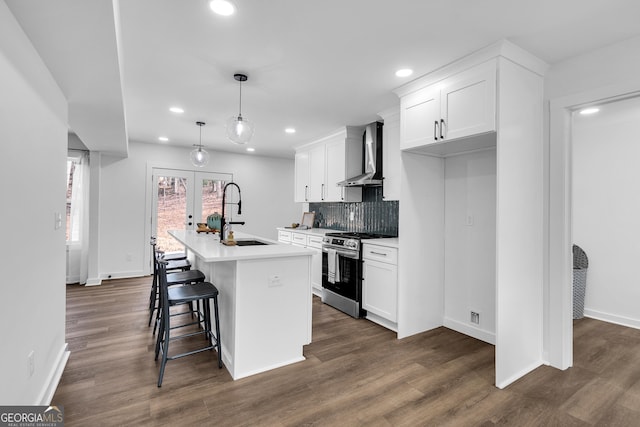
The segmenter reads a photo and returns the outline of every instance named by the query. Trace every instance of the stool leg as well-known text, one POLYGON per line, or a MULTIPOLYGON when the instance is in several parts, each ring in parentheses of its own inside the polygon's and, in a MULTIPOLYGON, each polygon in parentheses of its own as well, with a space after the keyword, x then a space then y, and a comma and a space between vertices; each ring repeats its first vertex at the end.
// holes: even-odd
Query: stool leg
POLYGON ((148 325, 150 328, 152 321, 154 312, 157 308, 157 295, 158 297, 157 288, 157 275, 154 275, 150 295, 149 310, 150 312, 149 317, 149 321, 148 325))
POLYGON ((218 356, 218 362, 219 368, 222 368, 221 345, 221 341, 219 321, 219 315, 217 295, 213 297, 214 303, 215 324, 216 334, 216 345, 218 356))
MULTIPOLYGON (((170 328, 170 316, 162 316, 160 328, 164 334, 157 336, 163 336, 162 349, 162 359, 161 364, 158 381, 158 387, 161 387, 162 383, 168 355, 169 348, 170 328)), ((159 348, 159 344, 157 347, 159 348)), ((157 353, 156 356, 157 359, 157 353)))

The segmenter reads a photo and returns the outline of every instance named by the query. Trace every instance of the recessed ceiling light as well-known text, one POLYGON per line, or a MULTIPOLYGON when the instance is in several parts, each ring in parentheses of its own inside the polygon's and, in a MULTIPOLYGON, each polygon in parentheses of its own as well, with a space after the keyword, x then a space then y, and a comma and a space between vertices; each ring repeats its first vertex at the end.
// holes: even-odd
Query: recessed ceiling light
POLYGON ((400 69, 396 71, 395 75, 398 77, 407 77, 413 74, 413 70, 411 69, 405 68, 407 69, 400 69))
POLYGON ((168 142, 169 140, 169 138, 165 136, 162 136, 158 137, 158 140, 164 142, 168 142))
POLYGON ((255 150, 255 148, 249 147, 245 149, 247 150, 246 151, 250 152, 254 152, 255 150))
POLYGON ((184 113, 184 110, 182 108, 178 107, 171 107, 169 110, 174 113, 178 113, 179 114, 184 113))
POLYGON ((236 7, 231 1, 227 0, 211 0, 209 3, 211 10, 215 13, 219 15, 226 16, 230 16, 236 12, 236 7))
POLYGON ((600 109, 595 107, 589 107, 591 108, 587 108, 580 110, 580 114, 583 115, 587 115, 594 114, 600 111, 600 109))
POLYGON ((286 128, 285 131, 286 133, 291 134, 295 133, 297 129, 289 127, 291 128, 286 128))

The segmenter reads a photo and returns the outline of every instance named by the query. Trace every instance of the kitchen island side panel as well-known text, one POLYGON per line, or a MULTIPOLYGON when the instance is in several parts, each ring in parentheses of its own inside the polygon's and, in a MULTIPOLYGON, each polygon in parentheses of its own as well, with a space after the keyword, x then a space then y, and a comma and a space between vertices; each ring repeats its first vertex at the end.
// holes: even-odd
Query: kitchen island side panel
POLYGON ((302 256, 288 258, 247 260, 237 261, 236 282, 235 326, 236 330, 235 370, 234 379, 240 378, 303 360, 303 346, 308 343, 308 327, 310 319, 311 299, 309 257, 302 256))

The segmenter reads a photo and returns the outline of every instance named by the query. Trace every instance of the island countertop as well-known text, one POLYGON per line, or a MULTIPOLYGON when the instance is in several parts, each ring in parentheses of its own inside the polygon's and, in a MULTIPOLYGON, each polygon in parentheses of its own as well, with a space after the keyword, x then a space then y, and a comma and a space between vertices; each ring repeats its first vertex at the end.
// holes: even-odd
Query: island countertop
POLYGON ((310 256, 314 254, 312 250, 292 245, 281 244, 273 240, 244 233, 239 232, 235 232, 236 240, 241 239, 253 239, 269 243, 265 245, 247 246, 228 246, 221 244, 217 237, 212 234, 202 233, 198 233, 194 230, 171 230, 167 232, 205 262, 214 262, 285 257, 298 256, 310 256))

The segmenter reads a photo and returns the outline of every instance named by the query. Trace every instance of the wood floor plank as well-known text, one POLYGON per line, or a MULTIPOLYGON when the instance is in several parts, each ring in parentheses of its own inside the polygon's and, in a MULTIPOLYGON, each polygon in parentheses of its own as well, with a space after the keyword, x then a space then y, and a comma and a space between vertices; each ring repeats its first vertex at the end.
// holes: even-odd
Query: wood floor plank
POLYGON ((156 386, 159 364, 154 359, 154 338, 148 325, 148 298, 151 278, 110 280, 97 287, 67 286, 67 335, 71 356, 52 403, 65 406, 66 426, 106 425, 167 426, 381 426, 602 426, 638 426, 640 402, 640 331, 587 318, 574 321, 575 353, 574 367, 565 371, 543 366, 501 391, 494 386, 494 346, 442 327, 400 340, 390 331, 364 319, 354 319, 313 298, 313 343, 304 347, 305 361, 235 381, 225 369, 218 369, 215 352, 205 352, 168 363, 162 388, 156 386))

